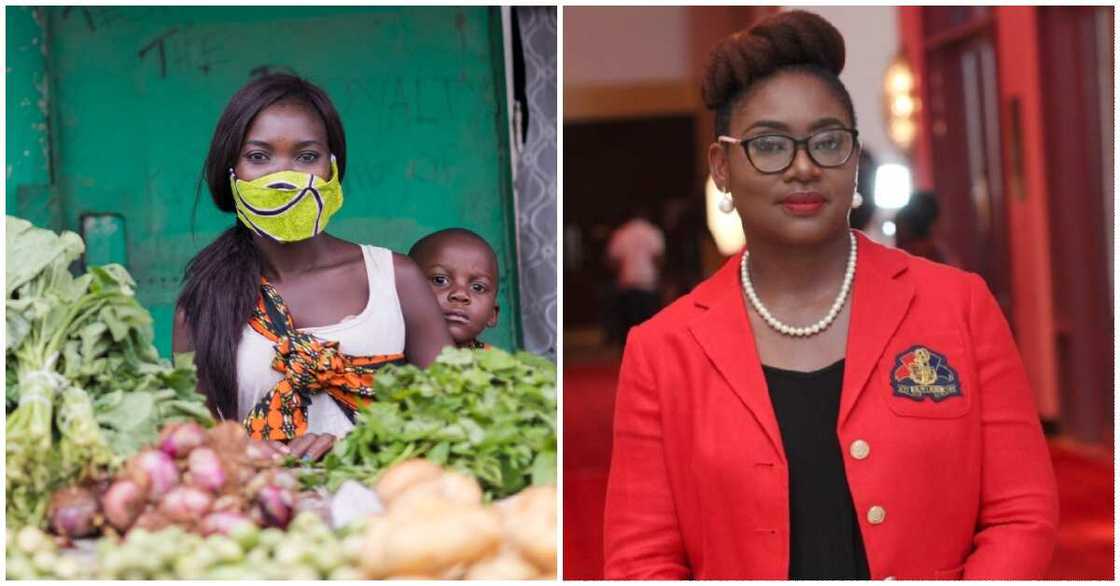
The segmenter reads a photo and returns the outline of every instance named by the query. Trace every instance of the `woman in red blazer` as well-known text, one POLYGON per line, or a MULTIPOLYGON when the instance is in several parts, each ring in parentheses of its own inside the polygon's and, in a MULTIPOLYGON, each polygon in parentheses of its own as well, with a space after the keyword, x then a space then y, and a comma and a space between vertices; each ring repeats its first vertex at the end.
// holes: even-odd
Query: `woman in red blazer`
POLYGON ((851 99, 837 77, 843 66, 843 40, 832 26, 816 15, 795 10, 778 15, 725 40, 713 53, 703 87, 706 104, 715 111, 718 140, 708 151, 713 178, 740 215, 750 247, 690 293, 630 332, 620 373, 605 520, 605 576, 609 579, 784 579, 789 578, 1012 579, 1041 577, 1050 561, 1056 538, 1057 498, 1052 468, 1021 359, 997 303, 980 277, 886 248, 849 229, 859 148, 851 99))

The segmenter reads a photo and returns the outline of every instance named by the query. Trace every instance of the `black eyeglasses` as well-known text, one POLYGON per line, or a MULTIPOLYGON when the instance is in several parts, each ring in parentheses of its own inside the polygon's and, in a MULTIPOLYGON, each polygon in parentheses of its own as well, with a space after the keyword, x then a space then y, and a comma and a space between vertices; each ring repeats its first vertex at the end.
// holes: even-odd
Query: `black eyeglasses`
POLYGON ((718 136, 718 142, 738 144, 743 148, 748 160, 756 170, 764 174, 775 174, 784 172, 793 164, 798 148, 803 146, 812 161, 821 168, 834 168, 844 166, 854 152, 858 135, 857 129, 835 128, 819 131, 803 139, 796 139, 787 135, 769 134, 752 137, 748 139, 738 139, 727 136, 718 136))

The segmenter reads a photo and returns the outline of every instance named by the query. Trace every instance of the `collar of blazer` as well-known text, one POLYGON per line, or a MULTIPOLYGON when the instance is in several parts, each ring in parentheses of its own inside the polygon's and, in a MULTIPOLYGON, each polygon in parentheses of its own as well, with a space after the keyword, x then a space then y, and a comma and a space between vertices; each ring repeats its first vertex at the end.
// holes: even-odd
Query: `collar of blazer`
MULTIPOLYGON (((908 265, 905 255, 899 251, 879 245, 857 231, 857 267, 850 299, 852 306, 846 353, 842 395, 837 429, 841 428, 857 401, 876 363, 904 317, 914 294, 914 286, 902 277, 908 265)), ((743 403, 753 414, 769 437, 777 453, 784 455, 779 429, 766 389, 765 381, 742 295, 738 272, 738 255, 735 255, 710 279, 699 286, 693 293, 693 301, 703 312, 689 323, 689 331, 743 403)))

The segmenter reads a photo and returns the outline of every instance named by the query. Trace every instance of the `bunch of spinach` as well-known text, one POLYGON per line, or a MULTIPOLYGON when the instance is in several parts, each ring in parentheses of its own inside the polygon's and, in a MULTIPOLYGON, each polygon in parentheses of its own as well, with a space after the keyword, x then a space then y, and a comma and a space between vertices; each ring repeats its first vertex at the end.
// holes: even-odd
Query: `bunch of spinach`
POLYGON ((59 486, 87 479, 111 470, 146 443, 155 441, 163 421, 174 418, 211 419, 201 396, 195 391, 196 377, 189 357, 179 357, 174 365, 160 359, 153 343, 152 318, 134 297, 135 282, 119 264, 94 267, 81 276, 73 276, 69 266, 82 255, 84 244, 73 231, 60 234, 34 227, 24 219, 6 217, 6 511, 9 524, 42 524, 49 493, 59 486))
POLYGON ((427 370, 408 365, 387 367, 375 376, 375 401, 358 413, 356 426, 319 465, 303 476, 306 485, 325 485, 332 491, 347 478, 370 482, 384 469, 406 458, 424 457, 446 467, 473 475, 479 480, 488 499, 501 498, 518 492, 530 484, 554 483, 556 470, 556 375, 553 363, 524 351, 513 355, 498 349, 474 350, 447 348, 427 370))

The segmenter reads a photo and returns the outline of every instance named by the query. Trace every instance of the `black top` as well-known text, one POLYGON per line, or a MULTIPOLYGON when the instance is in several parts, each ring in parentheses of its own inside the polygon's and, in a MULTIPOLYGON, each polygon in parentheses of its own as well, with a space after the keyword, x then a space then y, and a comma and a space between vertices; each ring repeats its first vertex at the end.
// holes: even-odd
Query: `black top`
POLYGON ((790 508, 790 579, 869 579, 869 568, 845 473, 841 448, 836 431, 845 361, 841 360, 831 366, 812 372, 798 372, 762 366, 781 434, 789 466, 790 508))

